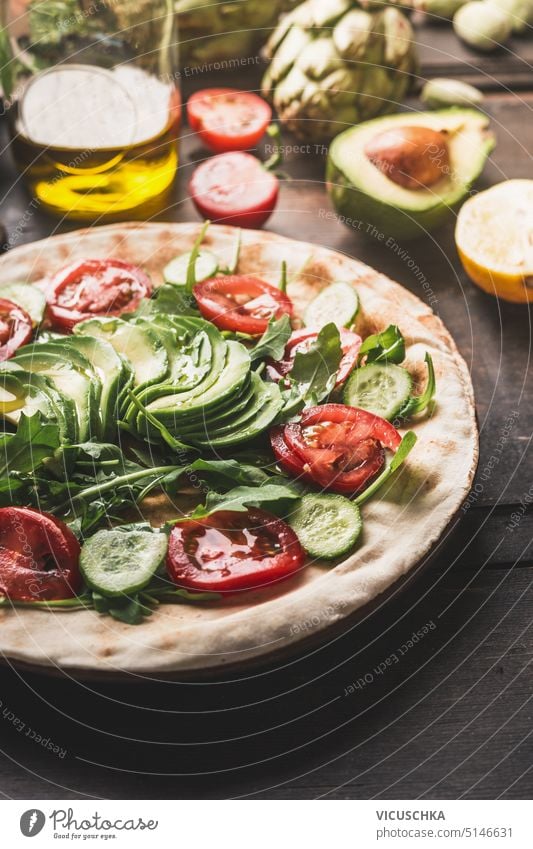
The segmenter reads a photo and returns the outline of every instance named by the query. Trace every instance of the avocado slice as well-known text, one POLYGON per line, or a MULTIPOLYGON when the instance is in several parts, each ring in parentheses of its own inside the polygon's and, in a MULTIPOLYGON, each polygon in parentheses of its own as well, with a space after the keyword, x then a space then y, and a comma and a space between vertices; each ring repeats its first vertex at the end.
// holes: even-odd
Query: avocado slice
MULTIPOLYGON (((165 385, 174 387, 176 391, 187 391, 195 386, 208 375, 211 370, 213 347, 209 334, 204 327, 198 331, 192 331, 187 328, 182 328, 155 316, 153 321, 138 319, 135 323, 141 326, 148 326, 161 342, 167 353, 169 365, 168 373, 165 378, 165 385)), ((223 345, 223 340, 221 336, 220 340, 223 345)))
POLYGON ((395 114, 359 124, 343 132, 334 139, 329 150, 326 175, 329 194, 337 211, 348 226, 381 240, 382 234, 396 238, 416 238, 438 227, 450 217, 467 195, 472 184, 479 176, 496 141, 488 129, 489 119, 476 109, 450 108, 430 112, 395 114), (404 151, 405 157, 398 156, 398 150, 383 150, 380 155, 371 151, 388 131, 412 133, 418 127, 421 140, 439 134, 443 144, 421 144, 419 163, 425 166, 409 180, 409 168, 413 167, 412 144, 404 151))
MULTIPOLYGON (((10 359, 9 364, 9 372, 13 372, 25 389, 24 403, 19 407, 3 414, 3 418, 11 424, 17 426, 22 413, 29 417, 39 411, 47 421, 55 423, 59 426, 62 443, 72 444, 78 441, 78 423, 76 409, 73 402, 56 391, 48 379, 40 373, 29 373, 10 359)), ((0 370, 0 383, 2 380, 2 372, 7 371, 5 363, 0 370)))
POLYGON ((75 351, 83 356, 90 364, 93 371, 100 381, 101 385, 100 408, 101 427, 104 438, 112 438, 117 429, 118 408, 119 394, 133 381, 133 370, 129 362, 118 354, 110 343, 102 339, 96 337, 80 335, 72 335, 64 342, 70 353, 75 351))
POLYGON ((283 402, 278 385, 274 383, 265 383, 254 374, 253 377, 257 378, 254 414, 246 420, 242 417, 235 422, 234 427, 223 429, 214 432, 207 441, 199 443, 207 447, 222 448, 239 444, 252 439, 264 431, 274 420, 283 407, 283 402))
MULTIPOLYGON (((241 343, 230 341, 227 345, 227 357, 225 365, 217 379, 209 384, 204 391, 199 391, 202 383, 189 392, 169 394, 163 394, 147 405, 147 409, 154 415, 180 439, 180 427, 205 416, 206 419, 224 405, 239 396, 241 392, 246 390, 250 377, 250 357, 248 351, 241 343)), ((140 412, 137 416, 137 429, 141 432, 151 431, 140 412)))
POLYGON ((168 373, 168 356, 162 343, 155 333, 146 325, 140 326, 133 322, 128 322, 118 318, 109 319, 105 318, 98 319, 94 318, 81 322, 75 326, 74 333, 99 338, 108 342, 118 354, 126 358, 133 370, 134 378, 133 382, 135 387, 142 387, 162 381, 168 373))
POLYGON ((34 346, 33 350, 18 355, 12 360, 28 372, 43 375, 59 395, 73 403, 77 412, 78 426, 78 442, 84 442, 95 436, 99 437, 101 432, 99 409, 99 402, 101 390, 101 383, 91 369, 87 360, 76 352, 67 352, 64 347, 55 343, 34 346), (80 363, 79 358, 84 361, 84 367, 80 363), (55 350, 45 350, 50 347, 55 350))

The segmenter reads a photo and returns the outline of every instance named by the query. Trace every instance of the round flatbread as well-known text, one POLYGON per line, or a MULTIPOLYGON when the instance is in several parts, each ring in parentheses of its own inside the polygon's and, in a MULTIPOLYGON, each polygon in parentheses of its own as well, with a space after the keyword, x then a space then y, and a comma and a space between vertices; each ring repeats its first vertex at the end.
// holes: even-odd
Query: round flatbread
MULTIPOLYGON (((316 293, 339 279, 355 285, 362 305, 357 328, 365 336, 397 323, 407 342, 406 364, 416 380, 424 381, 424 355, 427 350, 433 357, 437 381, 436 407, 431 415, 411 424, 419 440, 393 482, 363 507, 364 528, 362 540, 352 555, 336 565, 312 564, 295 577, 270 589, 223 602, 199 605, 163 605, 140 626, 132 627, 91 611, 66 612, 17 609, 0 609, 0 651, 8 660, 37 666, 67 668, 83 673, 200 674, 255 660, 285 650, 341 621, 380 595, 420 562, 442 534, 468 493, 477 463, 478 443, 472 384, 466 366, 445 326, 426 304, 393 281, 356 260, 326 249, 261 231, 243 231, 238 273, 251 273, 277 285, 282 261, 288 262, 289 293, 300 316, 316 293)), ((176 254, 190 250, 199 230, 198 224, 134 223, 100 227, 57 236, 13 250, 0 260, 0 285, 16 280, 41 281, 74 259, 116 257, 146 268, 156 285, 162 282, 161 271, 176 254)), ((235 247, 236 231, 232 227, 211 226, 203 244, 230 264, 235 247)), ((163 495, 142 508, 151 519, 163 521, 175 514, 163 495)))

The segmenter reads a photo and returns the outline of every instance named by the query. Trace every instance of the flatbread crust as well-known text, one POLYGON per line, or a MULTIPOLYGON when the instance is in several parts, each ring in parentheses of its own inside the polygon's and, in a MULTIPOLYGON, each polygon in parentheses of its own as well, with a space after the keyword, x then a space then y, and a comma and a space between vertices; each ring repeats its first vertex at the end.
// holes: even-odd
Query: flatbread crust
MULTIPOLYGON (((295 577, 270 590, 214 605, 164 605, 139 627, 128 626, 91 611, 62 612, 0 609, 0 651, 7 660, 42 667, 57 667, 98 674, 206 674, 285 650, 337 623, 377 597, 409 571, 427 554, 454 516, 469 491, 477 463, 478 441, 472 385, 468 371, 447 329, 427 305, 392 280, 356 260, 336 252, 262 231, 244 231, 238 272, 254 274, 277 285, 282 260, 287 261, 290 280, 288 291, 300 313, 313 296, 335 279, 355 284, 363 307, 358 326, 364 335, 397 323, 407 342, 407 362, 415 378, 424 379, 423 361, 426 350, 433 356, 437 379, 437 406, 431 418, 423 418, 414 425, 419 440, 393 484, 363 507, 364 529, 362 540, 354 553, 336 566, 312 564, 295 577)), ((37 281, 73 260, 87 257, 120 258, 147 268, 156 284, 161 283, 161 270, 174 255, 190 249, 199 229, 198 224, 131 223, 80 230, 17 248, 0 260, 0 285, 15 280, 37 281)), ((232 227, 211 226, 204 244, 230 263, 237 233, 232 227)), ((150 506, 150 513, 162 519, 176 513, 162 497, 150 506)))

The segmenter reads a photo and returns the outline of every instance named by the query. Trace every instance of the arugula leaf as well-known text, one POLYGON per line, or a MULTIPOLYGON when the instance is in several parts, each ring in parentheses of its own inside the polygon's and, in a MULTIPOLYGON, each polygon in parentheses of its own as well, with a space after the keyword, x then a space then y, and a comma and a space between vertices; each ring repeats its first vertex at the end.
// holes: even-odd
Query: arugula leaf
POLYGON ((242 230, 238 228, 232 256, 232 257, 227 267, 221 271, 225 274, 231 275, 235 274, 238 266, 240 255, 242 240, 242 230))
POLYGON ((193 513, 191 518, 203 518, 214 512, 221 510, 244 512, 250 507, 264 508, 273 512, 282 511, 286 508, 288 502, 295 500, 301 497, 292 485, 279 476, 259 486, 239 486, 224 494, 213 492, 208 493, 205 506, 199 505, 193 513), (269 482, 273 480, 277 481, 275 483, 269 482))
POLYGON ((66 599, 51 600, 45 601, 41 600, 23 601, 15 600, 5 596, 0 596, 0 607, 22 607, 42 609, 63 609, 68 610, 93 607, 91 595, 87 592, 81 593, 81 595, 66 599))
POLYGON ((234 459, 226 460, 210 460, 199 458, 186 466, 185 475, 198 472, 198 476, 216 489, 230 489, 236 485, 259 486, 269 480, 269 476, 259 468, 249 464, 241 463, 234 459))
POLYGON ((159 433, 163 441, 173 450, 181 454, 189 452, 198 453, 197 449, 183 443, 176 439, 164 425, 153 415, 147 409, 132 391, 128 388, 127 395, 130 401, 136 408, 159 433))
POLYGON ((150 300, 146 300, 136 314, 145 317, 152 314, 200 316, 194 297, 186 292, 184 287, 169 283, 165 283, 154 290, 153 296, 150 300))
POLYGON ((206 232, 211 222, 207 219, 201 228, 200 232, 195 241, 189 258, 186 277, 185 292, 190 295, 191 295, 196 282, 196 276, 195 271, 196 261, 206 232))
POLYGON ((58 425, 45 422, 40 411, 28 416, 22 412, 16 433, 12 434, 2 434, 0 438, 0 478, 11 472, 26 473, 35 471, 46 459, 51 458, 61 445, 60 434, 58 425))
POLYGON ((436 380, 432 358, 430 354, 426 351, 425 360, 428 371, 427 383, 424 392, 417 396, 412 396, 406 403, 399 414, 399 418, 407 418, 412 415, 423 412, 430 404, 436 392, 436 380))
POLYGON ((380 333, 372 335, 366 338, 359 349, 358 361, 361 362, 362 358, 366 355, 366 362, 382 362, 400 364, 405 358, 405 344, 403 336, 396 325, 389 325, 385 330, 380 333))
POLYGON ((100 613, 106 613, 115 619, 129 625, 137 625, 142 623, 145 617, 152 615, 152 609, 148 606, 142 603, 138 593, 130 597, 119 598, 121 597, 108 598, 93 590, 92 595, 92 599, 95 610, 100 613))
POLYGON ((375 493, 391 476, 402 464, 414 446, 417 440, 416 434, 412 431, 408 431, 404 436, 390 463, 381 473, 353 502, 359 506, 369 500, 375 493))
POLYGON ((269 322, 266 330, 250 353, 250 357, 252 361, 269 357, 275 360, 282 359, 286 345, 292 333, 289 316, 285 314, 279 319, 271 318, 269 322))
POLYGON ((332 322, 323 327, 319 332, 316 338, 306 351, 297 351, 290 374, 284 381, 289 383, 288 388, 282 390, 282 396, 284 400, 284 406, 277 421, 284 421, 300 412, 304 407, 318 404, 330 394, 334 387, 336 376, 342 357, 342 351, 339 331, 336 325, 332 322))
POLYGON ((280 281, 278 287, 282 293, 286 293, 288 283, 287 266, 286 261, 282 261, 281 266, 281 276, 280 281))

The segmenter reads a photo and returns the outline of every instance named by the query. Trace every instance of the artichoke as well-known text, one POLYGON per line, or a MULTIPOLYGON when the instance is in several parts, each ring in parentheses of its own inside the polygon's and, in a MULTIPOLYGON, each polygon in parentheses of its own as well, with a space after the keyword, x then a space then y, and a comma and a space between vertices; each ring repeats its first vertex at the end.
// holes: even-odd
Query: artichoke
POLYGON ((417 63, 413 32, 410 23, 400 10, 380 2, 357 3, 352 0, 307 0, 283 18, 265 48, 271 63, 262 82, 262 93, 272 101, 282 122, 298 137, 326 142, 350 125, 396 110, 409 88, 417 63))
POLYGON ((174 7, 178 17, 178 23, 180 43, 180 63, 182 67, 193 66, 224 60, 238 64, 239 57, 252 56, 267 39, 273 26, 277 23, 281 13, 293 7, 299 0, 226 0, 222 3, 211 0, 177 0, 174 7))

